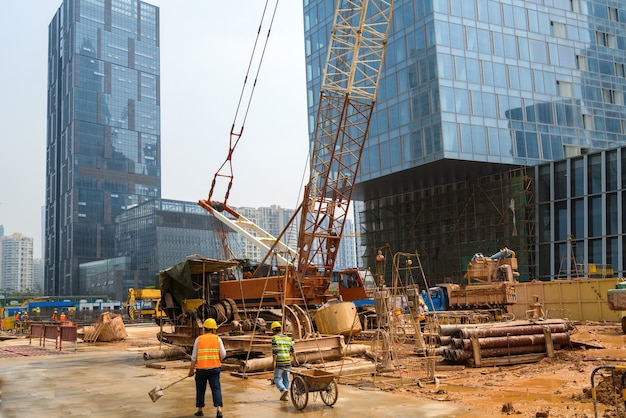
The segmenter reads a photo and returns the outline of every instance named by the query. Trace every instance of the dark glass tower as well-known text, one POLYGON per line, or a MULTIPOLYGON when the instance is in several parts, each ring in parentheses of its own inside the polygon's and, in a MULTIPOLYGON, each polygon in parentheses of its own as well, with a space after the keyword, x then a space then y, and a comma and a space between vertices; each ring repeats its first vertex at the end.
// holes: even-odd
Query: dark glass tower
POLYGON ((46 201, 45 250, 45 293, 51 295, 81 295, 86 289, 79 276, 79 264, 114 257, 115 217, 126 209, 161 196, 160 164, 160 91, 159 8, 137 0, 65 0, 49 25, 46 201))

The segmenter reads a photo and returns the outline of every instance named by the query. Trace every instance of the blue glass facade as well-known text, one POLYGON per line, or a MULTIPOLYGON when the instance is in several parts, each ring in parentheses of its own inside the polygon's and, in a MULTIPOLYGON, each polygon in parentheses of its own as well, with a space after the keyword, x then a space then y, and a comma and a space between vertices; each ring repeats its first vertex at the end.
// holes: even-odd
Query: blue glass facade
MULTIPOLYGON (((513 169, 532 166, 564 158, 617 147, 626 143, 626 111, 624 94, 626 90, 626 2, 622 0, 428 0, 424 1, 396 0, 393 21, 375 109, 361 164, 359 178, 355 193, 365 245, 371 247, 393 241, 396 252, 417 248, 428 253, 433 267, 440 262, 439 255, 455 247, 460 258, 475 244, 475 251, 491 252, 512 239, 497 234, 491 218, 503 217, 504 208, 485 212, 478 224, 484 224, 490 239, 463 235, 453 209, 447 217, 440 209, 447 206, 446 190, 475 190, 465 182, 513 169), (442 200, 428 200, 428 211, 438 211, 434 220, 423 216, 423 198, 434 194, 442 200), (402 231, 407 230, 431 231, 423 235, 402 231), (447 244, 441 235, 456 234, 447 244)), ((305 46, 310 129, 313 129, 335 0, 304 1, 305 46)), ((533 215, 524 199, 516 199, 512 212, 527 217, 518 221, 528 222, 533 215)), ((530 249, 528 255, 531 279, 536 269, 534 255, 530 249)), ((512 245, 534 240, 534 230, 529 226, 523 240, 512 245)), ((467 204, 456 195, 447 197, 463 207, 467 204)), ((489 208, 491 202, 487 199, 475 202, 489 208)), ((529 184, 523 174, 520 184, 529 184)))
MULTIPOLYGON (((626 140, 624 94, 626 90, 626 38, 624 31, 626 4, 622 1, 545 0, 523 1, 481 0, 444 0, 418 1, 396 0, 394 18, 378 95, 378 100, 360 172, 362 182, 443 159, 451 159, 509 164, 532 165, 561 158, 581 147, 596 150, 616 147, 626 140)), ((305 0, 304 5, 310 120, 313 126, 331 22, 334 0, 310 2, 305 0)))
MULTIPOLYGON (((224 245, 235 248, 236 234, 224 227, 222 223, 195 202, 190 202, 160 199, 155 199, 136 206, 120 214, 115 220, 116 228, 115 252, 117 257, 129 257, 127 269, 131 274, 125 273, 122 280, 116 281, 116 287, 105 288, 91 287, 90 293, 104 293, 113 295, 117 298, 124 298, 129 288, 139 288, 158 285, 157 272, 169 268, 185 260, 188 256, 198 254, 204 257, 216 259, 224 259, 224 245)), ((111 277, 116 272, 107 272, 111 277)))
POLYGON ((49 25, 47 170, 46 204, 46 249, 45 292, 51 295, 72 295, 87 291, 86 284, 79 279, 79 264, 114 257, 115 217, 126 209, 161 195, 160 167, 160 92, 159 11, 157 7, 137 0, 65 0, 49 25))

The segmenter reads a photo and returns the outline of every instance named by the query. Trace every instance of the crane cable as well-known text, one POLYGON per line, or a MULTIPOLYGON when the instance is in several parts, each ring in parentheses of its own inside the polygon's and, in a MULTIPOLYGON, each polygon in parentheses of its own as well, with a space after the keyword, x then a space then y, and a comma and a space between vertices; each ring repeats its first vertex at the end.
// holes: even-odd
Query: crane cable
POLYGON ((267 36, 263 45, 260 58, 257 65, 253 83, 249 94, 247 103, 245 106, 245 112, 238 132, 236 132, 236 127, 237 120, 244 98, 249 77, 253 64, 254 58, 258 48, 262 29, 270 0, 266 0, 250 59, 242 88, 231 128, 228 154, 226 159, 222 164, 214 176, 209 193, 208 200, 210 203, 218 177, 225 177, 229 179, 228 184, 223 203, 226 204, 232 186, 233 176, 232 158, 234 151, 242 136, 244 127, 250 108, 256 85, 265 53, 276 14, 279 0, 276 0, 267 32, 267 36), (228 163, 229 174, 221 174, 222 170, 228 163))

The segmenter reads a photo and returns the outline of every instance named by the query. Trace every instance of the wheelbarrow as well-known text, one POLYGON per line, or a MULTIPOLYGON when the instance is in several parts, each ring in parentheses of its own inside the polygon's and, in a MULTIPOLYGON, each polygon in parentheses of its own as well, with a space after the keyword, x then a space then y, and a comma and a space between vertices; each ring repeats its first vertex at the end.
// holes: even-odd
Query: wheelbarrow
POLYGON ((337 376, 332 373, 317 369, 292 371, 292 380, 290 389, 291 399, 293 404, 298 410, 302 410, 308 405, 309 393, 319 393, 322 400, 326 405, 331 406, 336 403, 338 396, 338 386, 336 382, 337 376))

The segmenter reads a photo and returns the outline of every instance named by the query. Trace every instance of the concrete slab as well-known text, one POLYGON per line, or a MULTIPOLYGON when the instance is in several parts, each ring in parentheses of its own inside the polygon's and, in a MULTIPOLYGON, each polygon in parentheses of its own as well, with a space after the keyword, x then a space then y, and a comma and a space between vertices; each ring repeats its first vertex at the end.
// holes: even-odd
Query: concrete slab
MULTIPOLYGON (((195 387, 193 379, 187 379, 165 390, 162 398, 153 403, 147 393, 157 385, 162 387, 186 375, 186 370, 174 369, 153 369, 147 367, 140 353, 103 346, 79 346, 78 352, 55 356, 0 359, 3 384, 1 388, 0 416, 8 418, 21 418, 25 416, 66 417, 191 417, 195 411, 195 387)), ((224 404, 224 417, 287 417, 295 415, 307 417, 382 417, 389 416, 400 417, 449 418, 466 416, 463 411, 447 402, 421 401, 406 395, 398 395, 375 390, 364 390, 357 387, 339 385, 338 400, 334 407, 325 406, 316 393, 310 393, 307 407, 299 412, 291 403, 279 401, 279 393, 271 383, 270 374, 242 379, 223 372, 222 377, 224 404)), ((206 407, 204 416, 214 416, 213 407, 206 407)), ((210 394, 207 392, 207 401, 210 406, 210 394)))

